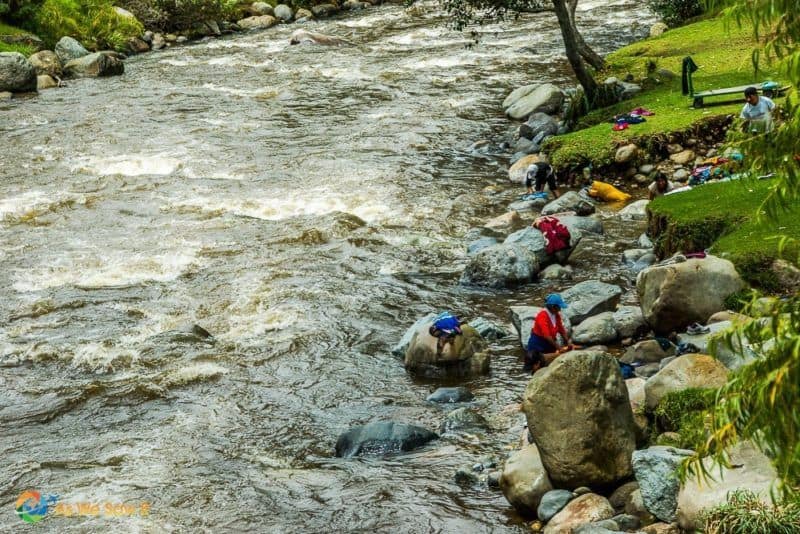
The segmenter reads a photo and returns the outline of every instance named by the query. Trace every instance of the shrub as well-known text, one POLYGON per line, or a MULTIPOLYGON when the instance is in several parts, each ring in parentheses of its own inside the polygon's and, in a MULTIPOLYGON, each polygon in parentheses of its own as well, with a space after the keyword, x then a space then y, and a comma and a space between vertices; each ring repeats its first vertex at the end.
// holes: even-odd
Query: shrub
POLYGON ((78 40, 89 49, 94 50, 109 49, 122 50, 130 38, 141 35, 143 31, 141 23, 129 17, 120 16, 114 9, 109 0, 90 0, 86 1, 66 0, 45 0, 33 20, 32 30, 51 46, 63 36, 70 36, 78 40))
POLYGON ((752 492, 748 490, 739 490, 731 493, 728 497, 727 503, 719 505, 713 508, 704 515, 705 527, 703 531, 709 534, 747 534, 758 533, 781 534, 800 534, 800 502, 796 501, 777 506, 772 506, 764 503, 752 492))
POLYGON ((714 405, 717 389, 690 388, 685 390, 668 393, 659 403, 653 413, 657 427, 660 432, 677 432, 681 437, 676 445, 682 448, 696 449, 706 441, 709 433, 707 422, 709 409, 714 405))
POLYGON ((234 0, 153 0, 152 4, 155 9, 163 13, 166 20, 160 29, 177 31, 191 29, 203 22, 211 20, 218 21, 232 19, 238 8, 238 2, 234 0))
POLYGON ((698 16, 703 13, 703 7, 700 0, 648 0, 647 3, 650 8, 659 15, 668 26, 673 27, 678 26, 690 19, 698 16))

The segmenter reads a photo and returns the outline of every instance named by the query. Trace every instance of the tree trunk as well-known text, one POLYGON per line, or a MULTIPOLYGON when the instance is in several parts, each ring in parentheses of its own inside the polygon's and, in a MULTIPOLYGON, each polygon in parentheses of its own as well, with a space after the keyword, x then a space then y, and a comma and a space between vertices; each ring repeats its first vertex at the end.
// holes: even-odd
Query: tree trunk
POLYGON ((586 43, 578 29, 575 19, 575 13, 578 1, 579 0, 566 0, 571 22, 576 38, 576 42, 579 53, 584 60, 592 66, 595 70, 599 71, 605 67, 605 60, 598 54, 586 43))
POLYGON ((566 2, 570 0, 552 0, 556 16, 558 20, 564 43, 567 58, 579 82, 583 88, 588 101, 591 106, 596 105, 596 101, 599 89, 595 80, 586 67, 579 51, 578 41, 579 37, 572 21, 566 2))

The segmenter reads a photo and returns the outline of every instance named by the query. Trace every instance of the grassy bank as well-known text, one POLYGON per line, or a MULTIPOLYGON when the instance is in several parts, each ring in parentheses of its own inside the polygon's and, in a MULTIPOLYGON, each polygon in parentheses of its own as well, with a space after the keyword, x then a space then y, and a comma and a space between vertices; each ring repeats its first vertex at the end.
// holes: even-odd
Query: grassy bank
POLYGON ((692 132, 706 121, 739 112, 742 105, 740 95, 730 95, 737 102, 698 109, 691 108, 692 99, 681 94, 681 63, 684 57, 691 56, 700 68, 693 76, 695 91, 742 85, 769 79, 774 73, 767 70, 754 77, 750 54, 754 45, 751 27, 726 29, 723 20, 714 18, 671 30, 659 37, 637 42, 607 56, 608 68, 599 78, 614 76, 620 79, 631 73, 637 80, 644 79, 643 92, 633 98, 611 107, 595 111, 582 119, 574 133, 551 138, 544 146, 556 168, 589 163, 598 168, 611 164, 617 147, 632 142, 644 147, 650 143, 647 139, 677 132, 692 132), (656 116, 647 117, 647 121, 620 132, 613 132, 609 120, 616 114, 623 113, 640 106, 652 110, 656 116), (671 79, 657 73, 661 69, 666 69, 677 75, 671 79))
MULTIPOLYGON (((650 218, 648 233, 656 236, 656 251, 661 255, 702 250, 710 247, 714 254, 726 257, 734 263, 742 276, 751 283, 768 290, 779 290, 775 276, 769 268, 774 259, 781 257, 780 241, 774 237, 778 234, 800 237, 800 205, 795 205, 787 212, 783 213, 776 222, 757 217, 759 207, 767 195, 772 183, 768 180, 745 180, 704 185, 687 192, 658 198, 649 204, 650 218)), ((800 244, 791 242, 783 252, 783 257, 796 264, 800 250, 800 244)))
MULTIPOLYGON (((27 56, 31 55, 35 51, 33 47, 29 45, 17 43, 11 43, 11 44, 4 42, 2 38, 0 38, 0 53, 5 52, 17 52, 27 56)), ((4 23, 3 21, 0 21, 0 36, 22 36, 28 34, 23 30, 4 23)))

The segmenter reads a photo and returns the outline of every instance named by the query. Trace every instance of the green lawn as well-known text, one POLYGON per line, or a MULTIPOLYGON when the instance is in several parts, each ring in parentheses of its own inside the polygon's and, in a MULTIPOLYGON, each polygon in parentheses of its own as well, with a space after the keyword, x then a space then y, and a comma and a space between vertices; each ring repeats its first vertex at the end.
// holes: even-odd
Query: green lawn
MULTIPOLYGON (((19 52, 26 56, 28 56, 35 52, 34 48, 30 46, 22 44, 9 44, 5 43, 0 40, 0 52, 19 52)), ((9 25, 1 21, 0 22, 0 36, 5 35, 20 35, 28 33, 18 28, 9 25)))
POLYGON ((800 242, 791 243, 781 254, 779 235, 786 235, 800 238, 800 205, 794 205, 775 220, 757 216, 760 207, 774 183, 769 180, 748 180, 707 184, 686 192, 658 198, 648 205, 651 213, 649 233, 658 235, 656 246, 657 252, 667 255, 678 251, 687 252, 710 248, 713 253, 730 259, 746 280, 767 290, 778 290, 774 277, 768 268, 775 258, 782 257, 797 264, 800 253, 800 242))
POLYGON ((579 124, 587 127, 566 135, 550 138, 545 145, 554 166, 561 167, 589 163, 598 168, 612 163, 617 146, 630 142, 645 143, 647 137, 672 132, 689 130, 697 123, 709 118, 739 112, 743 103, 737 94, 730 96, 736 103, 696 109, 691 107, 692 100, 681 93, 681 61, 689 54, 700 68, 693 76, 695 91, 742 85, 769 79, 774 73, 766 69, 755 77, 751 61, 751 54, 754 44, 751 27, 726 29, 723 20, 714 18, 671 30, 659 37, 635 43, 610 54, 607 58, 609 68, 599 78, 615 76, 621 79, 630 72, 637 80, 647 78, 647 63, 656 65, 654 70, 667 69, 678 75, 672 80, 660 79, 660 83, 652 81, 645 85, 645 90, 634 98, 611 107, 598 110, 588 115, 579 124), (645 107, 656 113, 654 117, 647 117, 647 121, 620 132, 612 132, 610 120, 612 116, 640 106, 645 107))

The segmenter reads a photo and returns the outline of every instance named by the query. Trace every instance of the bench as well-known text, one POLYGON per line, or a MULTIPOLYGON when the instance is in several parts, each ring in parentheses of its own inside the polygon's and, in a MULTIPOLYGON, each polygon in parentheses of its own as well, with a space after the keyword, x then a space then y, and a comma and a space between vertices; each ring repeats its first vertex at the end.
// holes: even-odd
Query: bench
POLYGON ((692 94, 694 108, 700 108, 704 106, 704 98, 736 94, 743 95, 744 91, 749 87, 754 86, 760 93, 769 98, 779 95, 787 90, 790 86, 778 87, 777 85, 757 84, 745 85, 714 90, 710 90, 692 94))

